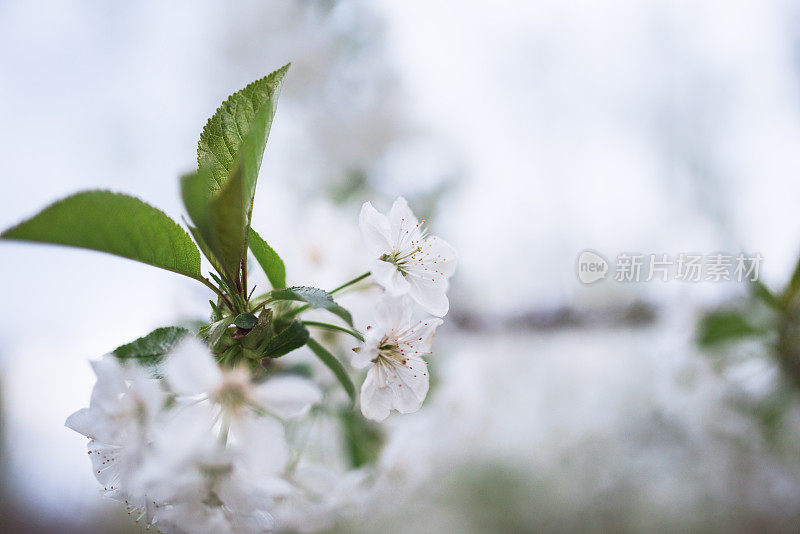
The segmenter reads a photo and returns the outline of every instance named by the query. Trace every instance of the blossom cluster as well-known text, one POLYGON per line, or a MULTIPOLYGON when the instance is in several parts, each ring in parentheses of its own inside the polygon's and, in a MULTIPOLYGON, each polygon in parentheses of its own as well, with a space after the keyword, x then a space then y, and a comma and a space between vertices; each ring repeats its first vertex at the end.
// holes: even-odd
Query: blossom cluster
MULTIPOLYGON (((365 476, 363 469, 342 473, 303 461, 306 444, 291 440, 291 431, 317 411, 324 411, 329 400, 317 382, 266 360, 256 367, 243 360, 232 362, 213 350, 214 341, 186 336, 150 368, 112 353, 91 364, 97 377, 88 408, 77 411, 67 419, 66 426, 89 438, 88 453, 92 468, 105 496, 125 504, 135 518, 168 533, 256 533, 279 529, 310 529, 327 525, 338 510, 356 502, 365 476)), ((371 278, 383 289, 372 323, 365 335, 352 331, 365 341, 353 351, 352 365, 367 370, 359 400, 363 416, 381 422, 394 410, 404 414, 418 410, 427 394, 429 381, 425 356, 430 353, 433 335, 449 308, 446 292, 457 261, 454 249, 442 240, 429 235, 423 221, 419 222, 404 199, 397 198, 388 215, 378 213, 369 202, 362 205, 360 228, 373 256, 371 278), (424 313, 414 321, 416 303, 424 313)), ((243 337, 244 327, 225 322, 219 331, 243 337)))
POLYGON ((380 213, 368 202, 363 205, 360 215, 360 227, 365 240, 376 257, 371 265, 373 277, 386 290, 377 310, 375 325, 367 330, 365 349, 358 352, 352 363, 359 368, 370 367, 361 389, 361 409, 365 417, 379 421, 385 419, 393 409, 403 413, 414 412, 420 407, 427 394, 429 383, 427 364, 423 358, 430 350, 434 333, 449 309, 447 294, 449 279, 456 269, 456 253, 450 245, 438 237, 429 235, 424 221, 420 222, 410 209, 405 199, 401 197, 396 200, 387 216, 380 213), (431 316, 412 324, 412 300, 431 316))

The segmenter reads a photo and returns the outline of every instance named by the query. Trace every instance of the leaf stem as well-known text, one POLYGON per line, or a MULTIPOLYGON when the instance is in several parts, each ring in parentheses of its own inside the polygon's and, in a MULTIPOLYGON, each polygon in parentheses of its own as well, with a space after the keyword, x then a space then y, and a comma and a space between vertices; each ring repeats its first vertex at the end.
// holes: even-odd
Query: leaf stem
POLYGON ((315 321, 302 321, 303 324, 307 326, 317 327, 346 333, 363 342, 364 340, 364 336, 356 330, 352 330, 338 325, 327 323, 315 321))
POLYGON ((202 277, 198 279, 202 283, 208 287, 218 295, 226 304, 230 310, 234 310, 232 305, 231 302, 224 293, 223 293, 213 284, 205 277, 202 277))
POLYGON ((371 272, 367 272, 347 282, 328 292, 330 294, 334 294, 343 289, 349 286, 359 282, 364 279, 371 275, 371 272))
POLYGON ((245 258, 240 261, 240 266, 242 282, 242 294, 247 300, 247 263, 245 258))
POLYGON ((356 392, 355 387, 349 375, 340 361, 329 351, 312 338, 309 338, 306 343, 312 351, 334 374, 344 388, 351 400, 351 403, 354 403, 356 399, 356 392))
POLYGON ((271 303, 274 302, 271 298, 267 297, 267 298, 250 309, 251 313, 254 313, 266 305, 271 303))
MULTIPOLYGON (((328 292, 331 295, 364 279, 371 275, 371 272, 367 272, 347 282, 328 292)), ((295 309, 291 312, 291 316, 295 316, 306 311, 312 307, 308 303, 295 309)))

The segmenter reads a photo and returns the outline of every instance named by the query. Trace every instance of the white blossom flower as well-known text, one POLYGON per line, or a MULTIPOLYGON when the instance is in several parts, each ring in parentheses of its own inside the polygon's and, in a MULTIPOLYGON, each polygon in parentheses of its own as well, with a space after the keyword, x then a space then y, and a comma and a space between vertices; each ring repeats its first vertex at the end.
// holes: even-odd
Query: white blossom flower
POLYGON ((244 452, 253 454, 253 461, 262 464, 269 461, 274 469, 283 463, 288 452, 273 450, 271 455, 258 454, 257 446, 270 436, 270 440, 285 443, 282 423, 278 420, 294 417, 304 413, 315 403, 321 399, 321 393, 310 381, 294 376, 282 376, 269 379, 262 383, 257 384, 252 381, 250 373, 246 368, 223 369, 215 361, 207 347, 195 339, 189 339, 176 348, 167 358, 164 365, 164 375, 172 391, 178 394, 178 403, 188 403, 202 402, 208 404, 213 413, 212 418, 225 434, 228 445, 234 449, 241 448, 244 452))
POLYGON ((315 463, 301 462, 292 474, 291 479, 297 490, 288 498, 283 500, 273 512, 281 527, 290 531, 303 533, 329 531, 339 517, 357 514, 369 501, 368 490, 372 470, 366 469, 353 469, 342 472, 330 468, 326 465, 315 463))
POLYGON ((207 347, 193 337, 181 343, 167 358, 164 365, 164 376, 169 384, 171 390, 180 396, 194 398, 198 400, 208 400, 220 409, 221 414, 233 420, 245 415, 263 411, 280 418, 294 417, 307 411, 311 405, 319 401, 321 397, 319 390, 310 381, 294 376, 283 376, 272 378, 258 384, 253 382, 249 371, 244 367, 225 369, 218 365, 207 347))
POLYGON ((139 482, 149 495, 156 497, 163 504, 158 516, 157 528, 168 533, 262 533, 273 529, 276 525, 271 512, 278 499, 293 494, 292 486, 276 474, 285 467, 285 446, 282 429, 276 434, 276 425, 269 424, 270 418, 246 418, 253 431, 248 442, 249 450, 242 446, 234 447, 227 443, 226 430, 215 426, 215 416, 211 406, 203 404, 177 408, 175 417, 156 431, 147 463, 140 471, 139 482), (254 461, 259 457, 265 458, 264 462, 254 461))
POLYGON ((403 197, 399 197, 394 203, 387 217, 376 210, 370 202, 363 203, 359 221, 363 236, 377 257, 373 262, 371 272, 376 281, 392 296, 408 294, 431 314, 442 317, 448 312, 449 303, 446 293, 450 279, 456 268, 456 251, 447 243, 438 237, 429 235, 423 220, 420 224, 403 197))
POLYGON ((244 534, 265 532, 277 526, 271 512, 279 498, 283 499, 294 492, 292 485, 282 478, 288 459, 288 452, 282 419, 301 414, 320 398, 320 392, 310 382, 296 377, 276 377, 259 384, 253 382, 250 372, 245 368, 224 369, 216 363, 208 348, 195 339, 188 339, 168 355, 163 365, 164 379, 175 396, 171 418, 154 431, 146 464, 138 470, 137 488, 162 504, 157 523, 158 528, 167 532, 211 532, 244 534))
POLYGON ((378 305, 375 325, 368 329, 364 346, 353 359, 353 364, 360 369, 371 365, 361 389, 361 409, 365 417, 379 421, 384 420, 393 408, 401 413, 410 413, 418 410, 425 398, 429 387, 428 368, 422 357, 429 353, 435 330, 443 321, 438 318, 428 318, 411 326, 411 305, 407 298, 386 298, 378 305))
POLYGON ((110 355, 91 363, 98 380, 93 389, 89 408, 81 409, 68 417, 65 426, 90 438, 88 447, 94 475, 103 487, 103 493, 106 497, 125 503, 130 511, 138 514, 137 520, 145 517, 148 525, 156 520, 154 502, 142 493, 131 491, 128 482, 142 462, 147 447, 149 428, 164 404, 164 395, 156 380, 150 378, 144 370, 136 367, 126 368, 114 357, 110 355))

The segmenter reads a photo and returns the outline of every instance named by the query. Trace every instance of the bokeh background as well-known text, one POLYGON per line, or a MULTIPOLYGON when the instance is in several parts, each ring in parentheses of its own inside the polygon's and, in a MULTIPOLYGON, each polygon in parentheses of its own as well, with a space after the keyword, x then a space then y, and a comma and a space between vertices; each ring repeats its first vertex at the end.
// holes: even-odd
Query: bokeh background
MULTIPOLYGON (((590 247, 613 259, 618 253, 758 252, 763 254, 762 281, 776 292, 789 282, 800 250, 800 2, 791 0, 670 2, 446 1, 369 2, 352 0, 246 1, 39 2, 0 1, 0 227, 8 227, 60 197, 81 189, 100 188, 135 194, 177 218, 182 214, 177 177, 193 168, 198 132, 224 96, 292 60, 261 172, 253 224, 286 259, 291 280, 328 286, 363 271, 356 260, 358 206, 369 198, 381 209, 402 194, 461 255, 451 292, 451 310, 432 357, 438 383, 420 413, 390 420, 391 450, 418 488, 378 513, 338 524, 342 531, 438 532, 617 531, 794 531, 800 518, 800 419, 797 400, 767 338, 761 342, 698 346, 698 325, 707 314, 731 306, 757 313, 746 283, 579 283, 574 269, 578 252, 590 247), (767 426, 762 408, 781 398, 778 422, 767 426)), ((85 439, 62 426, 67 415, 87 404, 94 379, 87 361, 157 327, 205 313, 206 290, 188 279, 109 256, 71 249, 6 243, 0 245, 0 389, 2 428, 2 531, 17 532, 135 532, 139 529, 116 504, 101 499, 85 456, 85 439)))

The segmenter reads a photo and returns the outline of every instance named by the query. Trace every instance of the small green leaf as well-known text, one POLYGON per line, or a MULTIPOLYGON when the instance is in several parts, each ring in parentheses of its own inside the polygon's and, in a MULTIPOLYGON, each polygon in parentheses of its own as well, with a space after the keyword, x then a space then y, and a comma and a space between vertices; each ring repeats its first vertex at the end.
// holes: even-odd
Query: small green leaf
MULTIPOLYGON (((260 314, 255 325, 241 340, 242 346, 247 349, 256 350, 260 347, 271 333, 272 327, 272 318, 273 314, 272 309, 264 309, 260 314)), ((260 354, 257 358, 261 358, 260 354)))
POLYGON ((309 339, 309 332, 300 322, 295 320, 285 329, 276 335, 267 342, 263 350, 264 357, 277 358, 303 346, 309 339))
POLYGON ((354 385, 346 370, 340 361, 331 353, 312 338, 308 338, 307 345, 312 351, 335 375, 349 396, 352 402, 355 402, 356 396, 356 390, 354 385))
POLYGON ((257 261, 267 276, 273 288, 282 288, 286 286, 286 273, 284 263, 280 257, 260 235, 251 228, 250 232, 249 247, 257 261))
POLYGON ((328 310, 343 319, 348 325, 353 326, 352 316, 346 309, 337 304, 329 293, 319 288, 300 286, 274 290, 270 294, 270 298, 277 301, 282 300, 299 301, 307 303, 310 307, 324 309, 328 310))
POLYGON ((248 330, 253 328, 257 324, 258 319, 255 315, 251 313, 246 312, 240 314, 235 318, 234 323, 239 328, 248 330))
POLYGON ((187 329, 179 327, 163 327, 155 330, 145 336, 139 338, 129 343, 116 348, 112 353, 121 360, 134 360, 143 365, 151 365, 156 363, 185 337, 190 334, 187 329))
POLYGON ((233 322, 233 317, 228 316, 201 328, 198 333, 201 338, 207 341, 210 348, 217 353, 223 352, 229 346, 231 341, 228 329, 233 322))
POLYGON ((288 65, 230 96, 205 126, 198 145, 198 171, 183 178, 181 182, 182 196, 190 217, 197 228, 197 232, 205 243, 204 251, 215 262, 230 281, 236 279, 240 263, 246 256, 255 189, 258 175, 284 75, 288 69, 288 65))
POLYGON ((224 316, 220 309, 219 309, 218 305, 211 300, 209 300, 209 303, 212 309, 211 321, 214 322, 219 321, 224 316))
POLYGON ((110 253, 172 271, 196 279, 201 279, 200 254, 188 234, 176 223, 161 211, 134 197, 106 191, 86 191, 69 196, 50 205, 33 217, 0 234, 3 239, 50 243, 89 249, 110 253))
POLYGON ((765 333, 764 330, 750 324, 740 312, 723 310, 710 313, 703 317, 700 322, 698 330, 698 344, 702 347, 710 347, 724 342, 738 340, 749 337, 760 336, 765 333))
POLYGON ((212 189, 216 191, 221 189, 239 163, 241 146, 256 121, 256 115, 263 110, 267 110, 264 119, 264 137, 260 144, 260 150, 256 150, 259 165, 275 111, 283 80, 289 68, 289 64, 250 84, 227 98, 208 121, 201 134, 197 152, 198 168, 207 168, 216 186, 212 189))

